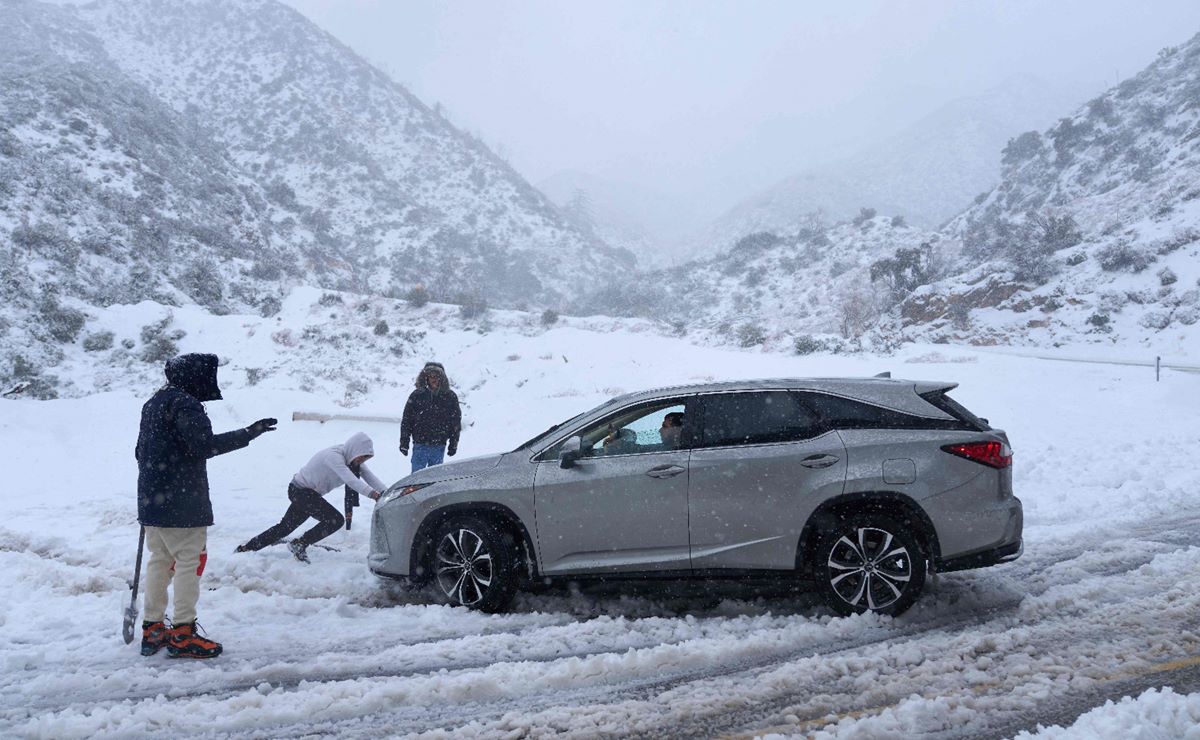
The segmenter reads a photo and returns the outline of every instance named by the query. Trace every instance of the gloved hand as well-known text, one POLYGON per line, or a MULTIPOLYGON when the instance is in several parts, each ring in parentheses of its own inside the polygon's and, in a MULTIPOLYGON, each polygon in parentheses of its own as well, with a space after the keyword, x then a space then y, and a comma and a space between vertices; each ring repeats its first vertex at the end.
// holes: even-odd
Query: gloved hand
POLYGON ((365 495, 369 498, 375 501, 378 501, 382 495, 380 491, 373 490, 369 493, 365 495))
POLYGON ((274 431, 278 422, 273 418, 263 418, 253 423, 246 428, 251 435, 251 438, 256 438, 265 432, 274 431))
POLYGON ((448 446, 446 453, 448 457, 454 457, 457 451, 457 446, 453 444, 448 446))
POLYGON ((399 448, 400 453, 404 456, 407 457, 409 453, 409 450, 407 446, 401 445, 399 448))

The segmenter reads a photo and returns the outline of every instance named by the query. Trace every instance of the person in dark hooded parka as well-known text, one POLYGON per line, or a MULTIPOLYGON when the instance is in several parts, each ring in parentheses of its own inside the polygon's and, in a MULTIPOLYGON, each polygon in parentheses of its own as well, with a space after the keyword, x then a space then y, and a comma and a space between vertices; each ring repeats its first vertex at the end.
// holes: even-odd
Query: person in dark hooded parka
POLYGON ((276 419, 260 419, 246 428, 215 435, 202 403, 223 398, 217 383, 218 357, 211 354, 185 354, 170 359, 164 370, 168 382, 143 405, 135 455, 138 465, 138 521, 144 526, 149 559, 146 569, 142 655, 152 655, 165 646, 171 657, 210 658, 220 654, 222 645, 197 635, 195 625, 200 578, 204 566, 208 527, 214 523, 206 467, 209 458, 247 446, 252 439, 275 428, 276 419), (168 598, 168 586, 174 585, 174 610, 172 627, 168 629, 164 621, 168 598))
POLYGON ((461 412, 457 395, 452 391, 442 364, 435 362, 428 362, 419 373, 415 381, 416 389, 409 395, 402 418, 399 448, 401 454, 407 456, 412 442, 412 472, 443 463, 443 454, 453 457, 456 453, 461 430, 461 412))

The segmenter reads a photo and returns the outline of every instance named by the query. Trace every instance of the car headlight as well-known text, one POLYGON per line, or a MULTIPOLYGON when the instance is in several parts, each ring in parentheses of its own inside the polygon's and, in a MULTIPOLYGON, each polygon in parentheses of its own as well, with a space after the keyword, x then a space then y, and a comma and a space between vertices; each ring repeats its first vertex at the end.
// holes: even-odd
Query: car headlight
POLYGON ((390 490, 381 497, 379 503, 383 504, 410 494, 429 486, 434 482, 427 482, 425 483, 412 484, 396 489, 390 490))

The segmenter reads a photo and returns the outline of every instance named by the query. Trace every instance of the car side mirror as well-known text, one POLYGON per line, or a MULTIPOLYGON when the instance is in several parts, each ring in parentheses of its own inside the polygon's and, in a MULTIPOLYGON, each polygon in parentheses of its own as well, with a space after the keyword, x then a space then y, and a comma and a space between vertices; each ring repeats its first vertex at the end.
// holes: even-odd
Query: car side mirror
POLYGON ((565 441, 559 456, 560 467, 565 469, 574 467, 577 460, 583 457, 583 441, 581 437, 577 436, 573 436, 565 441))

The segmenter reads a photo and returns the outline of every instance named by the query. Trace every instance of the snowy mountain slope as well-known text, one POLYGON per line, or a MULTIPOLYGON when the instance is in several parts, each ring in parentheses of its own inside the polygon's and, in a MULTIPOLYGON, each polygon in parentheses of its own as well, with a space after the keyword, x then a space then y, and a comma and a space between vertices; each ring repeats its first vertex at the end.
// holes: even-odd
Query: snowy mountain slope
POLYGON ((164 305, 200 305, 214 312, 274 312, 288 289, 301 284, 370 293, 404 292, 420 283, 434 299, 495 305, 563 303, 568 293, 632 266, 632 255, 608 247, 567 223, 547 200, 489 152, 288 8, 273 2, 168 3, 143 0, 98 3, 82 9, 26 0, 0 3, 0 261, 5 290, 0 305, 0 385, 50 391, 52 369, 67 353, 110 350, 113 337, 84 331, 99 307, 150 299, 164 305))
POLYGON ((86 306, 154 299, 164 303, 195 302, 217 311, 256 308, 287 284, 287 274, 294 276, 304 239, 278 240, 263 192, 191 118, 174 112, 123 73, 86 28, 64 9, 39 3, 13 2, 0 5, 0 230, 3 294, 0 304, 0 380, 21 370, 54 364, 62 345, 78 341, 86 306))
POLYGON ((728 251, 710 259, 690 262, 678 267, 650 272, 611 284, 585 300, 580 310, 627 316, 650 316, 670 322, 678 333, 691 333, 695 340, 790 349, 799 337, 806 351, 841 348, 843 339, 857 338, 877 322, 891 303, 884 287, 872 283, 872 264, 901 250, 915 250, 931 266, 950 262, 944 252, 956 247, 936 234, 887 217, 863 214, 855 219, 828 226, 815 216, 793 232, 761 232, 744 237, 728 251), (806 344, 809 334, 832 334, 818 345, 806 344))
POLYGON ((1029 128, 1049 124, 1058 113, 1078 100, 1075 94, 1025 76, 972 96, 951 102, 891 138, 868 147, 849 158, 797 174, 738 205, 716 220, 698 241, 709 253, 725 248, 744 235, 759 231, 793 231, 806 214, 819 210, 831 221, 847 219, 866 206, 886 215, 902 215, 908 222, 926 228, 935 228, 970 204, 972 197, 995 186, 1000 176, 998 152, 1008 139, 1029 128))
POLYGON ((357 265, 361 282, 377 290, 423 284, 441 298, 458 299, 466 296, 510 304, 516 301, 557 302, 565 294, 633 266, 632 254, 612 249, 572 228, 543 196, 480 143, 463 134, 401 87, 293 10, 273 0, 161 2, 157 0, 101 0, 80 11, 120 65, 180 111, 204 123, 244 170, 283 200, 307 210, 329 256, 357 265))
POLYGON ((1104 93, 1044 132, 1029 132, 1013 139, 1003 152, 1003 182, 949 225, 946 234, 964 241, 963 275, 917 294, 902 310, 905 323, 921 329, 925 336, 947 328, 945 308, 955 301, 972 311, 958 335, 991 341, 1049 344, 1082 336, 1101 342, 1130 341, 1165 344, 1196 341, 1200 319, 1200 35, 1177 48, 1167 49, 1146 70, 1104 93))

